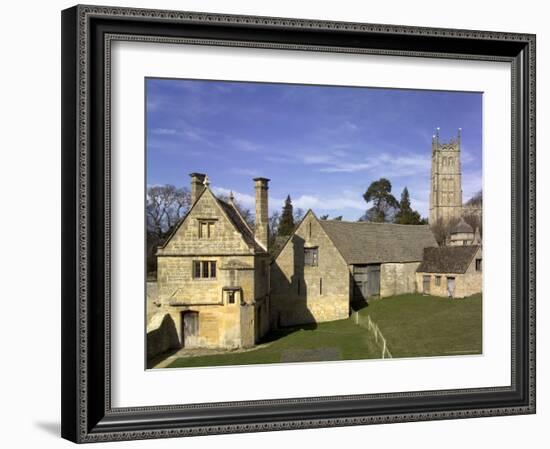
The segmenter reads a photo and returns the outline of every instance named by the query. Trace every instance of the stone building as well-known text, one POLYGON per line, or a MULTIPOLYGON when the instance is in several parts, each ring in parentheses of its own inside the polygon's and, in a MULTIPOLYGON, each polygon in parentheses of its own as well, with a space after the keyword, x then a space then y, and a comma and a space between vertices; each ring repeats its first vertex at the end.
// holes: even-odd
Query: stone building
POLYGON ((459 221, 452 229, 450 233, 448 244, 450 246, 479 245, 481 244, 481 239, 479 231, 479 227, 475 230, 461 217, 459 221))
POLYGON ((482 292, 482 258, 481 245, 467 245, 465 246, 451 246, 432 248, 425 248, 422 262, 418 268, 416 274, 418 289, 421 293, 444 297, 461 298, 482 292))
POLYGON ((273 327, 344 319, 349 316, 352 302, 364 303, 369 296, 388 296, 416 291, 416 271, 421 262, 424 247, 438 246, 428 225, 403 225, 380 223, 320 220, 310 209, 275 257, 271 267, 271 318, 273 327))
POLYGON ((430 193, 429 218, 429 223, 433 225, 438 222, 448 222, 460 218, 462 214, 462 208, 461 159, 461 133, 459 129, 457 139, 452 139, 448 142, 441 142, 439 136, 439 127, 432 138, 431 188, 430 193))
POLYGON ((157 315, 168 321, 177 333, 177 340, 161 344, 151 341, 151 347, 160 346, 152 353, 167 349, 166 345, 190 348, 237 348, 253 346, 269 329, 269 266, 270 258, 268 251, 268 178, 254 178, 256 197, 256 223, 253 231, 248 225, 231 199, 227 202, 216 197, 210 188, 207 176, 194 172, 191 176, 192 206, 164 244, 157 251, 158 268, 157 277, 160 308, 157 315))

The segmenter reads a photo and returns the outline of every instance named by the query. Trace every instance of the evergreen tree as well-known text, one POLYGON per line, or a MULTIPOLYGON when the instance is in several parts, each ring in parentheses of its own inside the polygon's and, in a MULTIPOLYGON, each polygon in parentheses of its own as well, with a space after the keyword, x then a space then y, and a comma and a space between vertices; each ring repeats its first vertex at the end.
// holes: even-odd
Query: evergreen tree
POLYGON ((382 222, 391 221, 399 205, 395 198, 391 193, 392 186, 390 181, 385 178, 380 178, 379 180, 372 182, 367 190, 363 195, 363 197, 367 203, 372 202, 373 206, 367 210, 365 214, 360 219, 360 221, 382 222))
POLYGON ((408 224, 417 225, 423 222, 419 213, 411 208, 410 202, 410 198, 409 193, 407 187, 405 187, 402 192, 400 201, 398 206, 399 210, 395 216, 394 222, 398 224, 408 224))
POLYGON ((290 235, 293 231, 295 226, 293 212, 293 207, 290 195, 288 195, 285 201, 285 203, 282 209, 282 213, 280 219, 278 227, 278 235, 283 236, 290 235))

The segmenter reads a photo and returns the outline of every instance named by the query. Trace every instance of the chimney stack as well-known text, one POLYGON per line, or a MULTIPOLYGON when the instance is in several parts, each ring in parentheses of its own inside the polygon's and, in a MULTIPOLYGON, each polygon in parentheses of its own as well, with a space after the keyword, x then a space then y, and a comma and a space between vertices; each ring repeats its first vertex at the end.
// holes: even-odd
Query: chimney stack
POLYGON ((201 173, 192 173, 189 175, 191 178, 191 205, 193 205, 196 201, 202 192, 204 190, 205 186, 204 182, 206 175, 201 173))
POLYGON ((266 251, 268 250, 269 233, 268 204, 268 185, 269 179, 260 177, 258 178, 254 178, 255 186, 255 203, 256 207, 254 235, 257 242, 263 246, 266 251))

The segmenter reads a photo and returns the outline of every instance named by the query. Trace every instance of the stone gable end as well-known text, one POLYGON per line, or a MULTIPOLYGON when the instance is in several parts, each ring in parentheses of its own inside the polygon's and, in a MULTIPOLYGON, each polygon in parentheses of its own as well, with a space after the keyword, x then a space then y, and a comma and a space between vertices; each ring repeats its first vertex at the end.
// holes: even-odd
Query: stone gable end
POLYGON ((276 325, 282 326, 306 323, 329 321, 347 318, 349 313, 349 302, 350 276, 348 266, 326 233, 313 213, 309 211, 284 247, 273 262, 271 272, 272 304, 273 320, 276 325), (316 248, 318 252, 317 265, 309 266, 304 263, 304 248, 316 248))
POLYGON ((207 189, 200 197, 194 205, 179 227, 166 244, 164 248, 159 249, 159 254, 215 254, 220 255, 243 254, 252 254, 252 251, 243 238, 226 216, 211 191, 207 189), (214 224, 211 236, 207 238, 199 236, 199 225, 202 220, 210 221, 214 224))

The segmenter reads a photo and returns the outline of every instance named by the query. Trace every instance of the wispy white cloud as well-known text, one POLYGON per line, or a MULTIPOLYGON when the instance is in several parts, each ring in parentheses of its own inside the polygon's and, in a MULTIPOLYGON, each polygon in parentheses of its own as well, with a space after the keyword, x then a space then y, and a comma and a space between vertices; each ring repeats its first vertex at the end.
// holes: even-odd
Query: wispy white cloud
POLYGON ((230 145, 235 149, 239 151, 250 152, 256 152, 261 150, 265 146, 261 144, 244 138, 234 137, 228 137, 227 140, 228 145, 230 145))
POLYGON ((351 209, 363 211, 366 209, 366 204, 360 196, 356 198, 348 198, 340 196, 327 197, 314 195, 302 195, 292 200, 292 201, 295 208, 309 209, 332 210, 351 209))
POLYGON ((341 158, 334 158, 326 162, 326 166, 320 167, 318 171, 326 173, 340 173, 345 172, 349 173, 362 172, 367 172, 378 173, 382 176, 387 176, 398 177, 423 174, 429 173, 430 167, 430 160, 427 158, 420 158, 412 154, 401 156, 393 156, 387 153, 381 153, 373 157, 369 157, 357 162, 341 161, 341 158))
POLYGON ((238 202, 244 206, 253 210, 255 206, 255 196, 253 195, 221 187, 213 186, 212 191, 217 195, 229 196, 232 191, 234 197, 238 202))
POLYGON ((257 170, 253 169, 243 168, 236 167, 231 169, 230 172, 234 174, 247 176, 252 177, 256 177, 260 175, 260 174, 257 170))
POLYGON ((177 130, 176 130, 172 128, 153 128, 151 131, 152 134, 161 135, 173 135, 177 134, 177 130))
POLYGON ((350 173, 362 171, 368 171, 376 166, 372 163, 367 162, 365 163, 340 163, 334 164, 330 166, 321 168, 319 170, 320 172, 331 173, 340 173, 338 172, 350 173))

